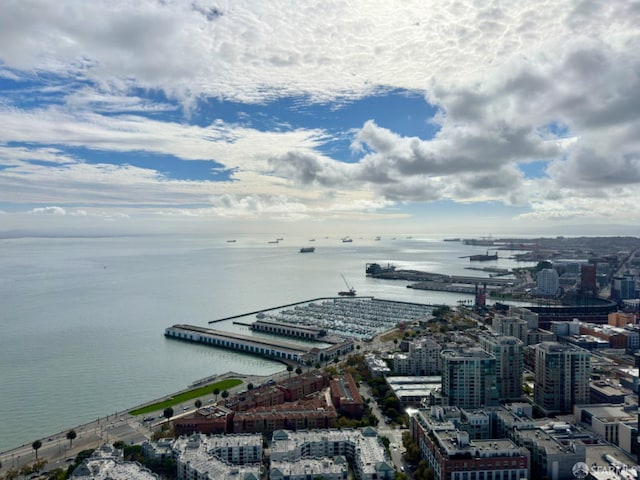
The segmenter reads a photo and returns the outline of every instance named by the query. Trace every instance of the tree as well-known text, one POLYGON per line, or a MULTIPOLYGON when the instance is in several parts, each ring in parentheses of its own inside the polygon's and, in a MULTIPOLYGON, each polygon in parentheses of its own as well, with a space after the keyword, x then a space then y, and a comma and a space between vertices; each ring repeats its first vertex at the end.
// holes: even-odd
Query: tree
POLYGON ((41 448, 42 444, 43 443, 39 440, 37 440, 32 443, 32 448, 34 449, 36 457, 36 461, 38 458, 38 449, 41 448))
POLYGON ((228 397, 229 397, 229 392, 226 390, 224 390, 221 394, 222 398, 225 399, 228 397))
POLYGON ((68 431, 66 435, 66 437, 70 442, 70 449, 72 445, 72 441, 77 437, 77 435, 76 431, 72 429, 73 430, 68 431))
POLYGON ((163 417, 167 419, 167 421, 174 415, 174 411, 172 407, 168 407, 164 409, 163 413, 163 417))
POLYGON ((220 390, 219 388, 215 388, 213 391, 214 396, 215 394, 215 400, 217 404, 218 398, 219 393, 220 395, 220 390))
POLYGON ((321 364, 318 362, 317 361, 314 365, 315 370, 316 369, 320 369, 321 368, 321 364))
POLYGON ((250 391, 254 389, 254 387, 253 383, 249 383, 247 386, 247 390, 250 391))
POLYGON ((302 371, 301 367, 297 367, 295 371, 296 374, 299 375, 303 372, 302 371))
POLYGON ((40 459, 42 460, 38 460, 33 464, 32 469, 35 472, 39 472, 44 469, 48 462, 46 459, 40 459))
POLYGON ((313 363, 311 359, 307 359, 305 362, 305 364, 307 367, 307 371, 310 371, 311 367, 313 363))
POLYGON ((196 408, 196 409, 200 409, 202 405, 202 401, 199 399, 197 399, 194 404, 196 408))
POLYGON ((6 473, 4 478, 7 480, 13 480, 19 477, 19 471, 15 468, 13 468, 9 470, 6 473))
POLYGON ((291 375, 291 373, 293 370, 293 366, 289 364, 289 366, 288 364, 286 369, 288 373, 289 371, 289 379, 291 375))

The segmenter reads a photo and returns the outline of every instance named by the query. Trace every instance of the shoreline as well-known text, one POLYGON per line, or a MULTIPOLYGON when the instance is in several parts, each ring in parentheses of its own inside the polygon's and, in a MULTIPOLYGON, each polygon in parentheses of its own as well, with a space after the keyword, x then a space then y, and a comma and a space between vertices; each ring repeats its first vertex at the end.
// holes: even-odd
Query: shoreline
MULTIPOLYGON (((231 371, 222 374, 209 376, 194 382, 187 388, 97 419, 53 434, 34 439, 43 442, 38 451, 38 460, 47 460, 43 472, 58 468, 66 468, 75 458, 80 451, 97 448, 106 443, 112 443, 119 440, 132 444, 138 444, 150 439, 155 428, 166 420, 151 423, 143 421, 143 415, 130 415, 131 411, 169 399, 181 393, 232 378, 240 379, 242 383, 229 389, 230 393, 249 383, 261 382, 271 379, 287 378, 288 371, 284 369, 274 374, 262 375, 241 374, 231 371), (71 442, 65 437, 70 430, 74 430, 77 435, 71 442)), ((14 468, 18 470, 24 465, 32 465, 37 459, 31 443, 28 443, 0 452, 0 475, 14 468)), ((194 409, 195 398, 187 406, 176 405, 173 418, 185 415, 194 409)), ((204 404, 209 397, 214 398, 212 393, 199 398, 204 404)), ((159 409, 160 414, 157 418, 162 419, 162 413, 159 409)))

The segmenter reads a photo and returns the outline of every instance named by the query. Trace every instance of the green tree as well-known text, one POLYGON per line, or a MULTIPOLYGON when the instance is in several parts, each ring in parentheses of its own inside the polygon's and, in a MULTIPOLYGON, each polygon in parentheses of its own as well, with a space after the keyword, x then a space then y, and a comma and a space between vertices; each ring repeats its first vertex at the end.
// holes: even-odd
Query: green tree
POLYGON ((167 419, 167 421, 174 415, 174 411, 172 407, 168 407, 164 409, 163 413, 163 417, 167 419))
POLYGON ((311 367, 313 363, 311 359, 307 359, 305 362, 305 364, 307 367, 307 371, 310 371, 311 367))
POLYGON ((215 394, 215 400, 217 404, 218 398, 219 393, 220 395, 220 390, 219 388, 215 388, 213 391, 214 396, 215 394))
POLYGON ((202 401, 199 399, 197 399, 194 404, 196 408, 196 409, 200 409, 202 406, 202 401))
POLYGON ((437 307, 433 309, 432 314, 435 317, 440 318, 438 317, 443 317, 451 312, 451 308, 450 307, 446 305, 442 305, 437 307))
POLYGON ((73 440, 77 437, 77 435, 76 431, 72 429, 67 432, 66 437, 70 442, 70 448, 71 448, 73 440))
POLYGON ((40 449, 42 445, 42 442, 39 440, 37 440, 32 443, 32 447, 35 452, 36 460, 38 459, 38 449, 40 449))
POLYGON ((224 390, 221 394, 222 398, 225 399, 229 397, 229 392, 226 390, 224 390))
POLYGON ((302 373, 302 369, 301 367, 297 367, 295 371, 296 374, 299 375, 302 373))
POLYGON ((290 365, 287 365, 286 369, 289 374, 289 379, 291 375, 291 373, 293 370, 294 369, 292 365, 288 364, 290 365))
POLYGON ((247 390, 250 391, 254 389, 254 387, 253 383, 249 383, 247 386, 247 390))
POLYGON ((319 362, 315 362, 314 367, 315 369, 319 369, 321 368, 321 364, 319 362))

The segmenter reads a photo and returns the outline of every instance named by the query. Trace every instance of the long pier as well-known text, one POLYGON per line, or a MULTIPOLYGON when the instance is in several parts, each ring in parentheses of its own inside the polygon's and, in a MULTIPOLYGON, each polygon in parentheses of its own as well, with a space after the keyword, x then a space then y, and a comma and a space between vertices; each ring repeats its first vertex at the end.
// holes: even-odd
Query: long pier
POLYGON ((465 284, 469 285, 484 284, 502 287, 515 283, 513 279, 508 279, 492 277, 484 277, 462 276, 450 275, 410 270, 396 270, 394 271, 373 275, 372 278, 392 280, 402 280, 420 282, 427 282, 457 284, 465 284))
MULTIPOLYGON (((335 298, 344 299, 350 297, 319 297, 311 300, 306 300, 287 304, 254 311, 246 313, 225 317, 220 319, 212 320, 208 321, 209 324, 217 323, 219 322, 236 319, 253 315, 256 315, 260 313, 278 310, 298 305, 306 304, 310 302, 337 299, 335 298)), ((360 296, 358 297, 352 297, 355 298, 374 298, 369 296, 360 296)))
POLYGON ((229 349, 245 353, 269 357, 279 361, 303 363, 306 359, 311 358, 316 361, 326 361, 354 350, 354 341, 345 339, 342 343, 323 348, 313 345, 300 345, 261 337, 245 335, 191 325, 177 324, 166 329, 164 335, 169 338, 195 343, 199 343, 215 347, 229 349))

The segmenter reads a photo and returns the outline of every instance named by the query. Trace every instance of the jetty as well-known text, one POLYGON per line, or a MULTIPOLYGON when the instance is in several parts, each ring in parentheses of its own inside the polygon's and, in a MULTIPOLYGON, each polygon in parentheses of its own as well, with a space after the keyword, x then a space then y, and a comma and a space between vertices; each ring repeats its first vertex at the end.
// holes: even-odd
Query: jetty
POLYGON ((176 324, 166 329, 164 335, 168 338, 207 345, 214 347, 229 349, 245 353, 267 357, 284 362, 305 363, 307 359, 320 362, 327 361, 350 352, 354 350, 354 340, 345 338, 341 343, 325 347, 312 344, 302 345, 262 337, 245 335, 192 325, 176 324))

